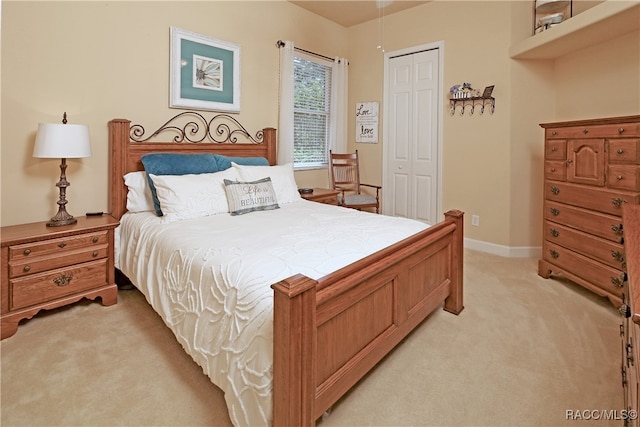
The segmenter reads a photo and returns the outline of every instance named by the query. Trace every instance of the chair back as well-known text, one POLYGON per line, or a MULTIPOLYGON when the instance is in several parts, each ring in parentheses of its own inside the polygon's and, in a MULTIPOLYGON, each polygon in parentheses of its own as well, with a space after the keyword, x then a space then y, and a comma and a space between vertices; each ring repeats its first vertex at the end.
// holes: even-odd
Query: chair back
POLYGON ((360 182, 359 169, 358 152, 356 149, 355 153, 340 154, 334 153, 330 149, 330 160, 331 184, 334 189, 339 189, 353 191, 357 194, 360 194, 360 182))

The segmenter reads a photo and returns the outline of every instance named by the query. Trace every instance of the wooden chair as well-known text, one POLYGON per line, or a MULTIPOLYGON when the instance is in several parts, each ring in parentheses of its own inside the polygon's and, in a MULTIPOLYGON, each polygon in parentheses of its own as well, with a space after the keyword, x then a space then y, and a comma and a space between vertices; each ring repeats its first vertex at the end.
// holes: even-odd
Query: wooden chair
POLYGON ((356 149, 355 153, 341 154, 336 154, 330 151, 330 178, 332 188, 342 191, 338 196, 339 205, 344 207, 357 209, 360 210, 364 208, 375 208, 376 213, 379 213, 379 194, 381 186, 360 183, 358 152, 356 149), (368 187, 376 190, 375 196, 367 194, 361 192, 361 187, 368 187))

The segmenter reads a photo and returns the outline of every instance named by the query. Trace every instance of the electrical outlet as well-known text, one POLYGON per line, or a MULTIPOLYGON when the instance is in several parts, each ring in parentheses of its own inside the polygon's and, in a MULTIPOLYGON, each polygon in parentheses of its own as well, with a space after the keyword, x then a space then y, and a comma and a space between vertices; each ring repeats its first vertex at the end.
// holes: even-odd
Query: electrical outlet
POLYGON ((471 220, 471 224, 474 226, 479 226, 480 224, 480 219, 479 215, 472 215, 471 220))

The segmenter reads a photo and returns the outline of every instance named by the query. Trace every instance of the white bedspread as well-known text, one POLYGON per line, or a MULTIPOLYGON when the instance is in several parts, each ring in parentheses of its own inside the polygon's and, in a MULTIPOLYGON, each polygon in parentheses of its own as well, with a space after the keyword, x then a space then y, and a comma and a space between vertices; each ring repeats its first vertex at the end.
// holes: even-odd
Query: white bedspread
POLYGON ((132 280, 169 327, 182 345, 215 384, 223 390, 232 422, 237 426, 271 425, 273 293, 269 285, 298 273, 317 279, 404 238, 425 229, 427 225, 416 221, 367 213, 303 200, 283 205, 277 210, 256 212, 240 216, 225 214, 165 224, 152 213, 125 214, 117 231, 116 265, 132 280))

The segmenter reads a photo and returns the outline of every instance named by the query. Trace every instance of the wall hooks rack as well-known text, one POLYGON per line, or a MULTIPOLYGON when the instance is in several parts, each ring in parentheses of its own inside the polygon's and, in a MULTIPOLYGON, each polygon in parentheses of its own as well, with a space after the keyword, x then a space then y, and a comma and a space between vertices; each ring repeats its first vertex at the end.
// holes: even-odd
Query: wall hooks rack
POLYGON ((468 98, 450 99, 450 115, 452 116, 456 113, 456 108, 460 107, 460 115, 464 115, 465 109, 470 106, 469 114, 473 116, 476 106, 480 106, 480 114, 483 114, 485 110, 485 106, 489 106, 489 110, 492 115, 495 110, 495 97, 470 97, 468 98))

